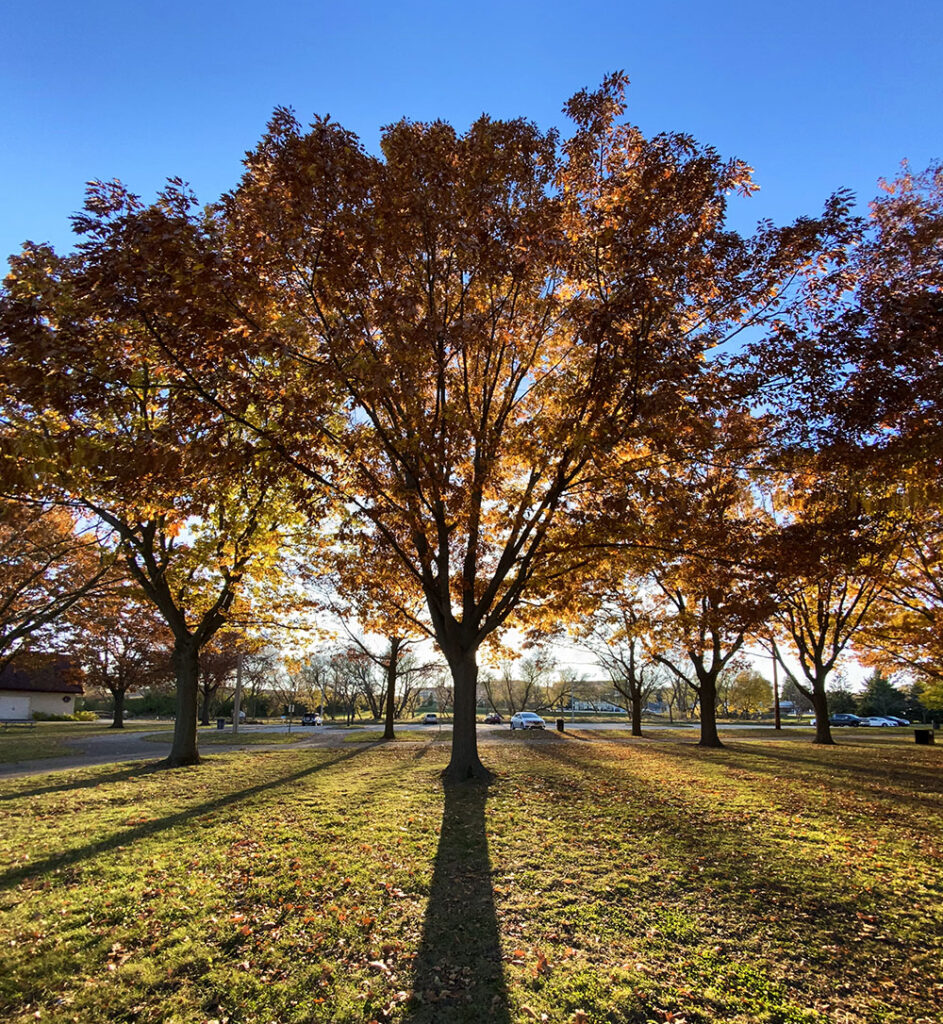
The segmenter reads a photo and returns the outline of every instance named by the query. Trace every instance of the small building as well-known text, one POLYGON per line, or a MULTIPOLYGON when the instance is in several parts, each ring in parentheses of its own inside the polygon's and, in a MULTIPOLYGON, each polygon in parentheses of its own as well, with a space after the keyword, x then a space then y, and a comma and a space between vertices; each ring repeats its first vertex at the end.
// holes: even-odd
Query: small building
POLYGON ((31 720, 35 713, 60 716, 73 714, 75 710, 75 698, 84 694, 81 669, 69 658, 61 655, 25 655, 0 669, 0 721, 16 721, 31 720))

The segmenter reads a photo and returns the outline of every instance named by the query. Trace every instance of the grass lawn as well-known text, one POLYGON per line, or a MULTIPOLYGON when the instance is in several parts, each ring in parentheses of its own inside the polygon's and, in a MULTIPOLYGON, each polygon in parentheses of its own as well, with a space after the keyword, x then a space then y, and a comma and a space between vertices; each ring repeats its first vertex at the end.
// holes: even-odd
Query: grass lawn
MULTIPOLYGON (((221 731, 213 727, 200 727, 198 731, 198 744, 201 752, 205 746, 283 745, 295 743, 310 738, 306 733, 268 732, 253 732, 240 727, 241 731, 237 734, 233 734, 231 724, 221 731)), ((169 747, 172 742, 173 736, 172 729, 143 737, 144 742, 159 743, 169 747)))
MULTIPOLYGON (((155 721, 125 723, 124 730, 110 730, 110 720, 100 720, 95 722, 36 722, 33 728, 17 726, 0 731, 0 763, 9 763, 64 756, 75 754, 75 747, 68 742, 101 735, 118 735, 122 732, 156 731, 155 721)), ((172 730, 172 725, 168 723, 165 727, 169 735, 172 730)))
POLYGON ((211 755, 198 767, 161 772, 144 765, 115 765, 0 781, 0 1019, 11 1024, 37 1021, 286 1024, 297 1022, 569 1022, 575 1024, 681 1022, 929 1024, 943 1020, 943 748, 890 739, 877 743, 852 739, 825 750, 794 741, 730 741, 727 750, 703 751, 687 741, 612 742, 603 735, 514 734, 502 731, 483 744, 484 759, 498 773, 494 785, 443 789, 439 779, 449 744, 436 741, 211 755))

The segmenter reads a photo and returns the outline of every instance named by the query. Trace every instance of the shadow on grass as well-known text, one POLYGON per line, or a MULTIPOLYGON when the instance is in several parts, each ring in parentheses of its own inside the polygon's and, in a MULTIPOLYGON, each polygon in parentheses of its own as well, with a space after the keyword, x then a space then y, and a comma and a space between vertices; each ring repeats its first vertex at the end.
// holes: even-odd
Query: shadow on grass
MULTIPOLYGON (((635 774, 626 779, 633 789, 633 799, 645 807, 644 828, 651 833, 654 846, 670 835, 670 845, 660 853, 665 860, 674 860, 672 868, 680 873, 677 886, 695 894, 710 886, 716 910, 725 892, 728 914, 748 922, 751 930, 771 926, 764 924, 771 904, 803 924, 828 918, 846 923, 854 919, 859 908, 859 896, 847 886, 840 865, 815 865, 816 885, 810 882, 808 861, 790 854, 773 833, 766 835, 754 829, 750 820, 736 821, 719 812, 704 809, 699 805, 696 784, 687 790, 666 791, 660 783, 635 774)), ((591 763, 571 752, 587 748, 571 747, 569 751, 561 745, 534 751, 535 757, 551 758, 568 766, 570 777, 593 776, 617 786, 610 766, 591 763)), ((719 752, 713 749, 672 747, 670 756, 712 762, 719 752)), ((726 764, 734 760, 725 748, 719 751, 726 764)), ((646 898, 633 891, 633 901, 640 907, 646 898)), ((617 810, 613 809, 612 824, 617 826, 617 810)))
POLYGON ((419 1024, 473 1024, 486 1020, 493 1024, 510 1024, 507 990, 502 965, 502 954, 484 815, 489 788, 482 783, 445 784, 445 805, 421 943, 414 963, 413 994, 405 1020, 419 1024))
MULTIPOLYGON (((49 785, 38 786, 28 789, 22 789, 0 794, 0 803, 59 792, 72 792, 82 789, 95 788, 104 784, 143 777, 159 771, 166 771, 161 762, 149 760, 119 762, 116 769, 107 773, 94 775, 78 781, 69 776, 65 780, 49 785)), ((96 767, 94 764, 70 770, 76 772, 96 767)), ((70 769, 50 769, 50 773, 61 774, 70 769)), ((14 776, 10 781, 14 783, 18 780, 14 776)))
POLYGON ((584 732, 571 730, 564 733, 568 738, 582 742, 592 742, 595 738, 593 735, 585 731, 584 732))
MULTIPOLYGON (((837 780, 844 779, 844 784, 853 782, 853 792, 860 796, 867 795, 880 799, 909 804, 925 810, 928 799, 938 799, 942 794, 938 765, 889 767, 886 763, 867 763, 868 755, 873 753, 873 748, 866 742, 847 742, 840 745, 841 757, 849 761, 828 756, 828 752, 834 751, 839 747, 821 747, 803 746, 796 749, 773 748, 755 743, 740 742, 727 745, 728 763, 766 775, 785 779, 784 772, 795 772, 799 783, 808 773, 826 769, 837 780), (893 793, 888 787, 898 787, 893 793)), ((680 756, 677 751, 665 750, 669 756, 680 756)))
MULTIPOLYGON (((49 855, 41 859, 18 865, 0 874, 0 892, 26 880, 61 870, 96 855, 129 845, 135 842, 161 833, 192 820, 251 798, 268 790, 296 782, 362 754, 365 748, 356 748, 330 759, 285 776, 281 776, 200 804, 162 818, 141 823, 103 839, 49 855)), ((142 771, 102 777, 97 775, 91 784, 96 785, 134 775, 149 773, 142 771)), ((150 765, 150 772, 156 771, 155 765, 150 765)))

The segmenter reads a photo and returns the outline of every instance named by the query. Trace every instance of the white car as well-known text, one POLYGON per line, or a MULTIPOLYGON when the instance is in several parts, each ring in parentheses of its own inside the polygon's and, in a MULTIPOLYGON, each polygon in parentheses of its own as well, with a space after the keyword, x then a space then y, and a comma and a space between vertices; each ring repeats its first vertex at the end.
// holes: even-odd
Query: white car
POLYGON ((897 725, 897 722, 882 716, 869 716, 861 718, 859 725, 863 726, 884 727, 893 727, 897 725))
POLYGON ((536 714, 531 712, 519 712, 512 716, 510 723, 510 727, 512 731, 519 729, 546 729, 546 724, 543 718, 536 714))

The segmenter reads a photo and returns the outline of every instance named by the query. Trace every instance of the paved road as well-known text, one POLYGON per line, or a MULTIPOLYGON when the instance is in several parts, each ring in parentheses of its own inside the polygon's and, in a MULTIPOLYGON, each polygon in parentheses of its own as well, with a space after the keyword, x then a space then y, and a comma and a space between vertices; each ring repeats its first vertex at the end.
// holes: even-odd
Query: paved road
MULTIPOLYGON (((74 749, 74 753, 63 756, 0 764, 0 778, 34 774, 91 765, 115 763, 137 760, 158 760, 166 754, 169 746, 147 739, 153 732, 145 731, 114 732, 71 738, 63 742, 74 749)), ((316 734, 290 744, 292 749, 308 746, 330 746, 342 741, 343 733, 338 730, 320 729, 310 731, 316 734)), ((205 746, 204 753, 227 753, 235 751, 284 749, 284 745, 274 744, 253 744, 243 745, 205 746)), ((240 732, 287 732, 287 727, 277 726, 242 726, 240 732)), ((156 732, 166 723, 155 723, 156 732)), ((292 733, 299 732, 296 726, 292 733)))
MULTIPOLYGON (((64 756, 0 764, 0 778, 35 774, 92 765, 139 760, 159 760, 167 748, 146 738, 154 734, 147 731, 115 732, 78 737, 63 741, 74 748, 74 753, 64 756)), ((215 746, 205 745, 203 752, 217 754, 248 750, 297 749, 308 747, 332 747, 341 745, 348 734, 346 729, 333 727, 329 724, 321 727, 302 727, 297 724, 276 723, 263 725, 244 725, 240 727, 240 734, 254 733, 303 735, 304 739, 281 745, 277 743, 215 746)), ((565 722, 565 729, 596 730, 629 729, 628 721, 606 722, 565 722)), ((479 724, 479 738, 497 740, 509 731, 508 724, 491 726, 479 724)), ((428 734, 430 739, 451 727, 449 722, 438 726, 425 726, 418 723, 406 727, 428 734)), ((357 723, 357 729, 379 733, 383 731, 383 723, 357 723)), ((744 723, 723 727, 746 730, 770 728, 767 726, 744 723)), ((679 735, 690 734, 697 726, 678 726, 679 735)), ((166 722, 154 722, 155 731, 166 727, 166 722)), ((215 734, 216 730, 201 729, 201 734, 215 734)), ((552 729, 554 720, 549 717, 547 726, 552 729)), ((226 725, 227 732, 231 732, 231 726, 226 725)), ((787 728, 785 734, 793 731, 787 728)))

